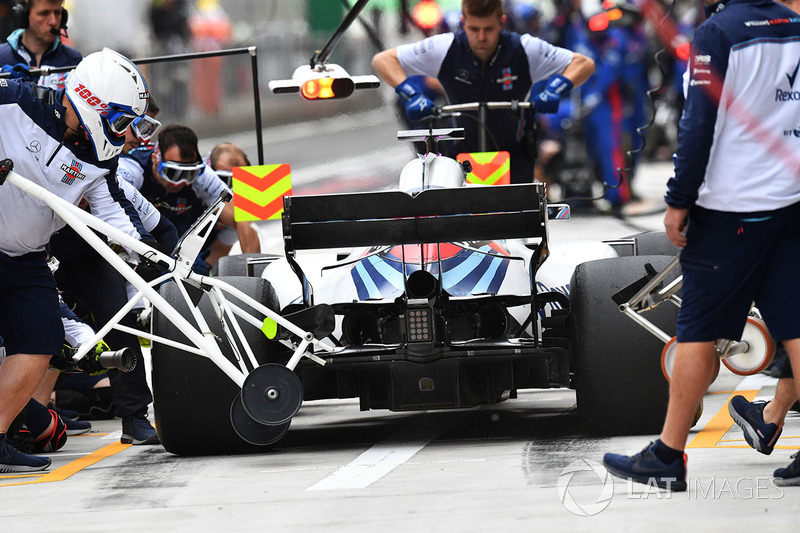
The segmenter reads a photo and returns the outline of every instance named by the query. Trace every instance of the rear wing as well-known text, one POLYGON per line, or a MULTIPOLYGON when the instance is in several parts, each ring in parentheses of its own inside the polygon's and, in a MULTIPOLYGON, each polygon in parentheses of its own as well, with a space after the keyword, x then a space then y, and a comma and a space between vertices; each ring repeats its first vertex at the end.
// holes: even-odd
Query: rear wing
POLYGON ((500 239, 540 239, 538 263, 547 246, 547 209, 544 183, 501 186, 486 186, 424 190, 412 196, 402 191, 390 191, 284 197, 284 211, 282 217, 285 255, 302 282, 305 305, 313 305, 312 289, 295 258, 297 250, 472 241, 500 239))

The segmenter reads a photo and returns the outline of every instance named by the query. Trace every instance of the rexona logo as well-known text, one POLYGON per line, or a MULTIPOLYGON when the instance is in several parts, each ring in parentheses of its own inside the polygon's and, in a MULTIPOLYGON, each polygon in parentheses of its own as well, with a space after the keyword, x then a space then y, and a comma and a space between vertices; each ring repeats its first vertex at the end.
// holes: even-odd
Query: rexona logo
POLYGON ((795 82, 797 78, 798 72, 800 69, 800 59, 791 73, 785 73, 789 84, 789 90, 787 91, 780 89, 781 88, 776 89, 775 101, 785 102, 788 101, 800 101, 800 91, 793 90, 795 82))

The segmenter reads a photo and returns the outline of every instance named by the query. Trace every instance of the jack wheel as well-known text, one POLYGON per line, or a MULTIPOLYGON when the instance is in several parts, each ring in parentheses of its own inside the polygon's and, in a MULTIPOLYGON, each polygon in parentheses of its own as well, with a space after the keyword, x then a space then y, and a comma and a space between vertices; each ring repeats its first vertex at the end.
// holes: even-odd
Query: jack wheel
POLYGON ((723 364, 733 373, 745 376, 757 374, 769 366, 773 359, 776 351, 776 344, 769 332, 764 321, 759 318, 750 316, 747 320, 742 336, 742 341, 747 342, 749 347, 748 351, 726 357, 722 359, 723 364))
POLYGON ((268 363, 258 367, 248 374, 244 382, 241 393, 243 406, 248 415, 261 424, 270 425, 281 425, 291 420, 298 411, 302 403, 303 395, 302 385, 299 378, 293 371, 282 365, 274 363, 268 363))
POLYGON ((280 425, 269 425, 261 424, 250 416, 245 409, 242 400, 242 395, 238 392, 231 405, 230 414, 230 418, 233 429, 240 438, 253 445, 264 446, 272 444, 281 439, 287 432, 292 420, 280 425))

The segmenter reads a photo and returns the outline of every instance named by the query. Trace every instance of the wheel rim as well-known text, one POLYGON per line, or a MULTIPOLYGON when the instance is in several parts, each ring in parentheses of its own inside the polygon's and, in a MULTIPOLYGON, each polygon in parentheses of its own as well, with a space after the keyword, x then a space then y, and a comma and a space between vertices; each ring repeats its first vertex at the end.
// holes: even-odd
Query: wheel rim
POLYGON ((734 374, 746 376, 757 374, 766 368, 773 360, 776 349, 776 345, 769 332, 764 321, 755 317, 748 317, 741 339, 749 344, 748 351, 723 358, 722 362, 734 374))
POLYGON ((672 337, 665 345, 662 350, 661 359, 661 369, 664 376, 667 381, 670 381, 673 368, 675 352, 677 343, 677 337, 672 337))

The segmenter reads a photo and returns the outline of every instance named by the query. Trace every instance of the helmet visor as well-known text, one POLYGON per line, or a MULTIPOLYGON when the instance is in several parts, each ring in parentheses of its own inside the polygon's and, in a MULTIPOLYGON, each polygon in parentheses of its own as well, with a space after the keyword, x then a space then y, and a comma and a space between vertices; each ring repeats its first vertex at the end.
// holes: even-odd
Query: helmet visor
POLYGON ((168 182, 177 185, 191 185, 204 170, 205 164, 201 162, 193 163, 182 163, 171 161, 160 162, 158 167, 159 175, 168 182))
POLYGON ((159 121, 147 115, 145 115, 135 119, 132 123, 132 128, 133 132, 142 143, 148 143, 160 128, 161 124, 159 121))

